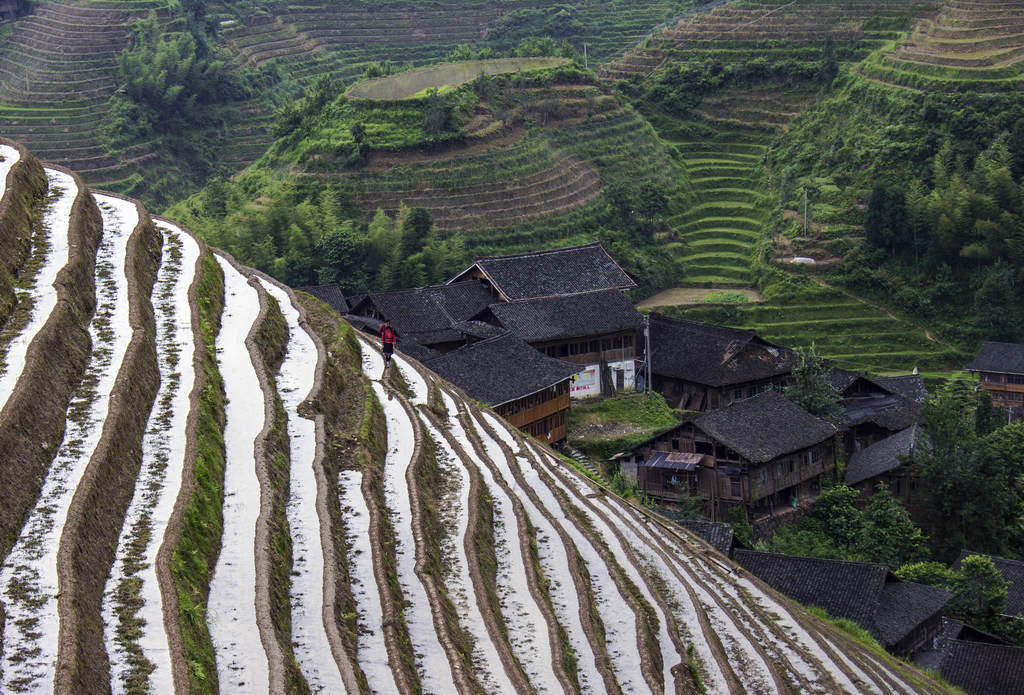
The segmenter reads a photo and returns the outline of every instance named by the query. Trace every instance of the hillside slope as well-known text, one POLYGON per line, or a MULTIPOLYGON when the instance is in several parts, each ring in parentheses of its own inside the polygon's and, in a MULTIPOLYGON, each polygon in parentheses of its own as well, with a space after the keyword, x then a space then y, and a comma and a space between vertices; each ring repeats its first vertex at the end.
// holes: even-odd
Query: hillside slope
POLYGON ((3 625, 1 689, 5 692, 400 692, 490 693, 747 692, 945 692, 943 687, 905 665, 866 649, 778 595, 678 528, 612 495, 412 361, 399 357, 387 371, 373 340, 357 335, 325 306, 244 267, 167 220, 154 220, 134 201, 89 191, 74 177, 47 166, 48 196, 27 195, 40 171, 27 151, 7 144, 0 151, 8 170, 0 213, 29 203, 43 223, 26 231, 37 251, 17 268, 18 303, 2 335, 5 357, 0 416, 3 544, 0 571, 3 625), (48 304, 49 283, 64 301, 48 304))

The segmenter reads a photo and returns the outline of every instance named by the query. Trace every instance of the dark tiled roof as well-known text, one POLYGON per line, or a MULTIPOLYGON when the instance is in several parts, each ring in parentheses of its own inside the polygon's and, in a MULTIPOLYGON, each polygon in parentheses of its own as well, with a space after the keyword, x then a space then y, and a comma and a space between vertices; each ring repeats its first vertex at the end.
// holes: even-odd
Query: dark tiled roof
POLYGON ((798 557, 757 551, 736 549, 733 560, 777 590, 803 604, 819 606, 835 617, 850 619, 862 626, 873 625, 875 612, 879 604, 882 589, 890 572, 884 565, 798 557))
POLYGON ((1020 695, 1024 686, 1024 647, 1008 646, 961 640, 951 640, 946 643, 946 650, 941 662, 940 673, 951 684, 959 687, 971 695, 1020 695))
POLYGON ((922 404, 926 401, 928 395, 926 386, 919 374, 911 374, 887 377, 875 377, 871 380, 893 393, 899 395, 911 402, 922 404))
POLYGON ((297 288, 297 290, 305 292, 327 304, 333 309, 340 314, 346 314, 349 310, 349 305, 343 292, 338 284, 325 284, 323 285, 309 286, 297 288))
POLYGON ((884 565, 792 556, 739 549, 734 552, 734 561, 776 589, 802 604, 819 606, 834 617, 850 619, 868 631, 887 647, 894 646, 923 622, 932 617, 949 601, 951 594, 941 589, 899 580, 884 565))
POLYGON ((473 318, 487 307, 493 300, 487 288, 479 282, 469 281, 449 285, 433 286, 370 294, 351 310, 355 314, 367 314, 371 309, 391 321, 400 339, 411 339, 425 345, 461 340, 463 334, 454 328, 456 324, 473 318))
POLYGON ((874 628, 868 628, 882 644, 889 646, 898 644, 921 624, 927 621, 941 611, 952 597, 952 593, 943 589, 913 582, 891 581, 885 584, 882 590, 878 608, 874 618, 874 628))
POLYGON ((768 391, 751 398, 734 402, 727 407, 708 412, 693 421, 695 426, 752 462, 757 463, 767 462, 781 455, 812 446, 832 437, 836 431, 833 425, 809 413, 776 391, 768 391))
POLYGON ((851 371, 839 368, 833 367, 826 373, 826 378, 835 388, 841 394, 858 379, 863 377, 856 372, 851 371))
MULTIPOLYGON (((986 556, 991 559, 995 567, 1009 584, 1005 609, 1005 615, 1015 615, 1024 613, 1024 562, 1010 559, 992 556, 986 556)), ((954 568, 958 569, 963 558, 969 555, 983 555, 969 551, 963 551, 954 564, 954 568)))
POLYGON ((692 321, 668 318, 657 313, 650 316, 650 331, 652 370, 654 374, 716 387, 768 378, 790 373, 794 364, 793 351, 761 340, 753 331, 735 329, 692 321))
POLYGON ((584 370, 581 366, 572 364, 548 357, 517 338, 507 334, 478 342, 432 359, 425 360, 424 364, 443 378, 461 388, 474 399, 495 406, 529 395, 560 382, 584 370))
POLYGON ((508 331, 500 326, 496 326, 486 322, 477 320, 462 321, 455 324, 454 328, 465 335, 479 339, 494 337, 507 333, 508 331))
POLYGON ((1024 374, 1024 344, 996 342, 984 342, 971 364, 967 365, 966 369, 972 371, 999 372, 1017 374, 1024 374))
POLYGON ((567 338, 594 336, 628 330, 636 330, 641 326, 643 319, 626 297, 617 289, 505 303, 490 304, 490 311, 501 324, 516 336, 530 343, 567 338))
POLYGON ((733 528, 730 524, 703 520, 679 520, 675 522, 704 540, 725 556, 730 556, 734 538, 733 528))
POLYGON ((608 289, 629 289, 637 285, 608 254, 598 242, 587 245, 522 254, 478 259, 474 265, 458 274, 452 281, 456 280, 475 267, 484 273, 491 281, 496 289, 510 301, 594 291, 608 289))
MULTIPOLYGON (((411 339, 404 339, 400 341, 399 351, 408 356, 421 362, 440 355, 440 353, 424 346, 411 339)), ((347 314, 343 316, 353 327, 374 337, 378 336, 381 321, 368 317, 351 314, 347 314)))
POLYGON ((846 474, 846 484, 853 485, 880 475, 901 466, 901 458, 907 457, 914 448, 921 446, 925 433, 918 425, 913 425, 854 453, 850 459, 846 474))

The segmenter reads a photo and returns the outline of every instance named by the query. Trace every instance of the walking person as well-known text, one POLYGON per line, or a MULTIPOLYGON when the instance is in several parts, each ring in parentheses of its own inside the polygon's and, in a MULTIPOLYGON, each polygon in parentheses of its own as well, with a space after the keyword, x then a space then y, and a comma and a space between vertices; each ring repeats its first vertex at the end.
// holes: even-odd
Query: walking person
POLYGON ((379 337, 381 341, 385 365, 385 370, 390 363, 395 346, 397 343, 397 336, 389 320, 387 320, 379 327, 379 337))

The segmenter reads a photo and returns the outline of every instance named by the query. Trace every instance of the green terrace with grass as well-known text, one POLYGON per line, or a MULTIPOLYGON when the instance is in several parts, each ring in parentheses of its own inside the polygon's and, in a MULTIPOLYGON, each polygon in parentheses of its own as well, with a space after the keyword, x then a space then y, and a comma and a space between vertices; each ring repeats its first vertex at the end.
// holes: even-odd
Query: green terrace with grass
POLYGON ((683 413, 670 408, 660 394, 627 393, 594 401, 574 404, 569 413, 568 436, 573 445, 593 460, 604 462, 617 453, 631 448, 655 435, 680 423, 683 413))
POLYGON ((797 276, 777 276, 776 281, 764 289, 765 301, 662 307, 658 310, 670 316, 753 330, 767 340, 795 348, 815 347, 818 353, 840 367, 878 375, 908 373, 916 368, 929 379, 948 378, 970 358, 956 347, 929 338, 924 329, 908 319, 895 316, 871 304, 846 294, 841 290, 820 285, 808 278, 797 276))

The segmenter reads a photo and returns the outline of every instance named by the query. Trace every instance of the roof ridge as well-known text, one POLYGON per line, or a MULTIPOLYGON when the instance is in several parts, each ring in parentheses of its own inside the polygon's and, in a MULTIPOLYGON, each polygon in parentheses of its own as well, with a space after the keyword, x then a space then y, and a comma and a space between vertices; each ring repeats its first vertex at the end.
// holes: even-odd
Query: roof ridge
POLYGON ((509 254, 497 256, 485 256, 476 259, 473 265, 481 264, 481 262, 493 260, 500 260, 512 258, 527 258, 581 249, 585 248, 598 247, 604 248, 601 241, 590 242, 590 243, 572 246, 513 254, 509 254))

